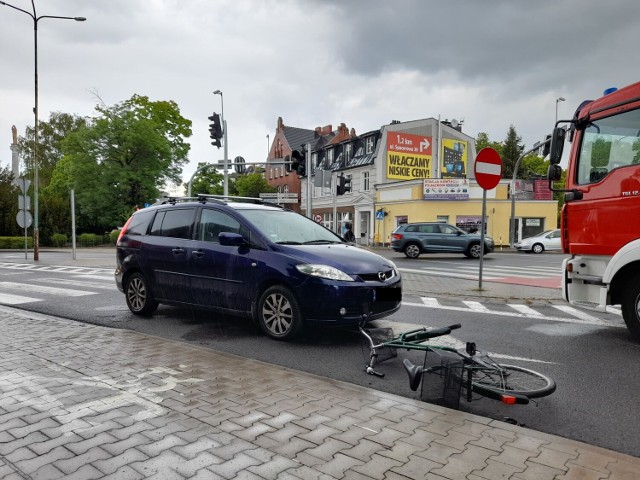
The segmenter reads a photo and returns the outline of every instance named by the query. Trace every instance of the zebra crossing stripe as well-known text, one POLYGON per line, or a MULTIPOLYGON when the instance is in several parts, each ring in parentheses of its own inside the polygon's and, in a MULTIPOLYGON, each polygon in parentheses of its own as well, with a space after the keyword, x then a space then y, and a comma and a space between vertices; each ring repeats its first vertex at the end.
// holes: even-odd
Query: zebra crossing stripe
POLYGON ((544 317, 541 313, 526 305, 520 304, 507 304, 508 306, 521 313, 531 317, 544 317))
POLYGON ((17 290, 22 292, 26 292, 50 294, 56 295, 71 296, 75 297, 78 296, 94 295, 98 292, 93 292, 78 290, 60 288, 21 283, 13 282, 0 282, 0 288, 8 290, 17 290))
POLYGON ((422 302, 427 306, 430 307, 435 308, 440 306, 440 305, 439 301, 435 298, 431 297, 421 297, 422 302))
POLYGON ((40 299, 29 297, 4 293, 0 293, 0 304, 11 305, 17 305, 25 303, 36 302, 40 301, 40 299))
POLYGON ((468 306, 471 310, 478 312, 489 312, 489 310, 486 306, 479 302, 475 301, 465 301, 461 302, 468 306))
POLYGON ((583 321, 592 322, 598 322, 602 324, 606 324, 602 320, 587 313, 583 311, 579 310, 567 305, 551 305, 556 309, 566 313, 583 321))

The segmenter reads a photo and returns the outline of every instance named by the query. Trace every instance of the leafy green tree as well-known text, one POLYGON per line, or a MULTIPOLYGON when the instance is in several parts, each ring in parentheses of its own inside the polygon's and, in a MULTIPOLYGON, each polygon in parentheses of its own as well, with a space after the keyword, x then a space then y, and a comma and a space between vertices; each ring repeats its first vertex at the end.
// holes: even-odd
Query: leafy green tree
POLYGON ((261 173, 253 173, 251 174, 238 176, 235 183, 239 196, 246 197, 259 197, 259 193, 274 193, 278 190, 268 183, 261 173))
POLYGON ((110 107, 99 105, 96 109, 99 115, 87 122, 85 126, 70 134, 63 143, 64 157, 57 164, 50 187, 51 191, 64 195, 74 188, 76 195, 77 228, 89 232, 102 233, 121 224, 124 211, 132 211, 138 206, 155 201, 159 197, 162 186, 171 181, 179 183, 183 165, 187 164, 189 147, 184 138, 191 136, 191 122, 180 115, 178 105, 172 101, 151 101, 145 96, 134 95, 131 99, 110 107))
POLYGON ((516 163, 524 150, 524 144, 521 143, 522 141, 521 137, 517 135, 515 127, 512 124, 509 129, 500 154, 503 162, 502 175, 503 178, 513 178, 513 175, 516 163))
MULTIPOLYGON (((65 138, 71 133, 77 131, 86 125, 87 119, 75 115, 59 112, 52 112, 48 121, 39 121, 38 162, 39 187, 45 186, 49 184, 56 165, 63 158, 62 145, 65 138)), ((19 137, 18 142, 20 149, 20 154, 26 167, 23 175, 33 178, 33 163, 35 131, 33 127, 26 127, 25 137, 19 137)))
MULTIPOLYGON (((198 169, 202 169, 193 177, 191 188, 192 195, 201 194, 209 194, 222 195, 224 192, 224 186, 223 184, 224 178, 223 174, 216 169, 216 165, 203 162, 198 162, 198 169)), ((188 181, 184 186, 185 191, 188 192, 188 181)), ((232 183, 230 181, 228 187, 231 187, 232 183)))
POLYGON ((12 184, 14 177, 9 167, 0 169, 0 236, 15 236, 19 234, 20 229, 16 221, 16 215, 18 211, 18 199, 19 191, 18 187, 12 184))
POLYGON ((488 134, 484 132, 480 132, 477 136, 476 141, 476 152, 478 152, 484 148, 492 148, 496 150, 501 156, 503 147, 501 143, 497 142, 493 142, 489 140, 488 134))

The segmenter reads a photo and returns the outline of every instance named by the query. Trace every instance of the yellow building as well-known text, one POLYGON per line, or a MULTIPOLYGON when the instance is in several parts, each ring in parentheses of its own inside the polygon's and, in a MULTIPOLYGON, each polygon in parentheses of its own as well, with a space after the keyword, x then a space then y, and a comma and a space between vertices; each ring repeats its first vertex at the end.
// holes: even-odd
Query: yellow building
MULTIPOLYGON (((474 179, 467 179, 467 198, 453 200, 431 199, 426 191, 434 184, 428 180, 403 181, 376 185, 376 201, 375 244, 389 243, 391 233, 399 224, 426 221, 443 221, 467 230, 475 228, 480 230, 482 215, 483 190, 474 179)), ((513 208, 516 241, 542 231, 557 228, 557 202, 553 200, 531 200, 518 198, 513 203, 510 194, 511 180, 502 179, 495 189, 486 191, 486 234, 493 238, 497 248, 510 245, 510 227, 513 208)))

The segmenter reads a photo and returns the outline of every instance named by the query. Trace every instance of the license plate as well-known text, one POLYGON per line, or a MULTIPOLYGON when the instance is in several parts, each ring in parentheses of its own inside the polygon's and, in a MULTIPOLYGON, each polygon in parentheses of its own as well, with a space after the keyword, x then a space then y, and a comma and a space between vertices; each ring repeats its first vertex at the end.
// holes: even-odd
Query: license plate
POLYGON ((375 300, 384 302, 387 301, 400 301, 402 296, 401 289, 399 288, 377 288, 376 291, 375 300))

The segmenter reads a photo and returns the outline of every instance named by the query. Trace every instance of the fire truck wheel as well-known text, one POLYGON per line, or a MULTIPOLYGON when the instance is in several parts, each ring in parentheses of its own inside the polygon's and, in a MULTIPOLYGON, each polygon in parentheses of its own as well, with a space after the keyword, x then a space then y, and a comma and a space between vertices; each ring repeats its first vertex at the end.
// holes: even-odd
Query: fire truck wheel
POLYGON ((640 340, 640 275, 636 275, 635 277, 631 278, 624 291, 621 305, 623 317, 629 331, 636 340, 640 340))

